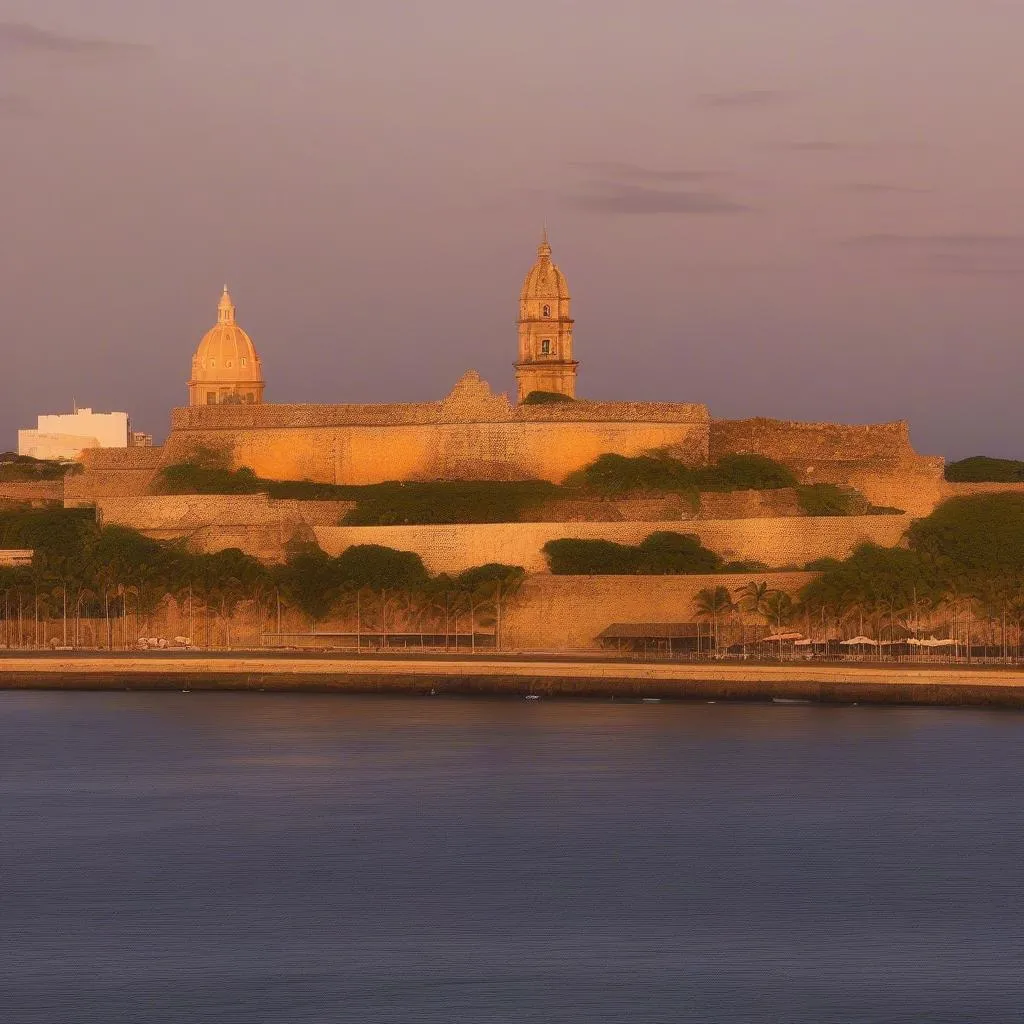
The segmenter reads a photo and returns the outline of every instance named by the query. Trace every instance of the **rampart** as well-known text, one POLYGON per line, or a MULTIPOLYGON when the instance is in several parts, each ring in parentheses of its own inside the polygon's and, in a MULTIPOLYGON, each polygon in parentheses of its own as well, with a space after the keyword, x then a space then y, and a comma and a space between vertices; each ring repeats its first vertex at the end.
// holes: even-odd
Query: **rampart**
POLYGON ((489 524, 448 526, 314 527, 317 543, 330 554, 336 555, 354 544, 376 544, 419 553, 430 572, 454 572, 490 562, 518 565, 533 573, 545 573, 549 570, 541 549, 547 541, 562 538, 601 539, 634 545, 653 532, 664 530, 696 534, 706 546, 729 561, 757 560, 772 567, 800 566, 824 557, 846 558, 857 544, 868 541, 884 546, 897 546, 910 524, 911 516, 830 517, 799 517, 768 519, 596 523, 590 522, 489 524))
POLYGON ((348 484, 369 484, 392 480, 485 479, 505 480, 542 479, 557 482, 609 451, 633 456, 654 448, 666 448, 689 463, 702 464, 707 460, 709 414, 704 406, 689 404, 651 403, 570 402, 544 406, 511 405, 505 395, 494 395, 475 374, 468 374, 442 402, 381 405, 271 405, 190 407, 173 410, 171 433, 163 455, 164 464, 189 460, 201 448, 223 453, 232 469, 248 465, 259 477, 348 484))
POLYGON ((802 483, 836 483, 855 487, 876 505, 897 508, 916 515, 928 515, 944 497, 943 458, 918 455, 911 445, 908 425, 904 421, 870 425, 848 425, 825 423, 804 423, 756 418, 745 420, 712 420, 709 431, 709 459, 714 462, 726 454, 743 453, 757 454, 782 462, 794 471, 802 483))
POLYGON ((242 495, 160 495, 136 497, 101 497, 96 500, 97 514, 101 523, 130 526, 154 539, 165 540, 186 539, 194 550, 210 552, 235 547, 266 561, 283 560, 287 544, 297 541, 314 542, 313 527, 334 527, 353 506, 348 502, 272 499, 263 493, 242 495))
POLYGON ((161 447, 127 447, 129 448, 87 449, 80 457, 83 471, 65 478, 64 500, 68 506, 91 504, 94 499, 107 496, 114 497, 146 494, 159 467, 164 453, 161 447))

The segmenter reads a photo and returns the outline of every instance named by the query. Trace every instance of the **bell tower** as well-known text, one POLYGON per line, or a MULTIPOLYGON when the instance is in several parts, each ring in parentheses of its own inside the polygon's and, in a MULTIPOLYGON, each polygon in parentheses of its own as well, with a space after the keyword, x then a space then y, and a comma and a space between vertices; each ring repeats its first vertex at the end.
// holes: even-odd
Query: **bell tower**
POLYGON ((556 394, 572 399, 575 395, 578 364, 573 358, 573 321, 571 317, 571 301, 565 277, 552 260, 552 250, 545 230, 538 252, 538 260, 526 277, 521 295, 518 326, 519 358, 515 366, 520 403, 533 392, 556 394))

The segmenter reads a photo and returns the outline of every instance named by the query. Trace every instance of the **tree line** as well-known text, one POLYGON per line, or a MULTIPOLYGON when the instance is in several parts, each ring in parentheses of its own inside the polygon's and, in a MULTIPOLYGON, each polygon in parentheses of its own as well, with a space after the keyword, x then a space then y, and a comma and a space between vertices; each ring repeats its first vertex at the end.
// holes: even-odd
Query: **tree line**
POLYGON ((493 626, 504 598, 515 591, 526 574, 519 567, 493 564, 476 567, 454 576, 429 574, 418 555, 375 545, 358 545, 333 558, 314 545, 294 545, 284 563, 269 566, 235 548, 207 554, 190 551, 184 542, 160 542, 124 526, 97 524, 92 510, 18 509, 0 512, 0 548, 33 549, 32 565, 0 568, 0 614, 4 627, 2 639, 7 646, 18 646, 30 634, 36 644, 55 641, 71 646, 80 640, 82 620, 103 620, 105 633, 102 646, 128 645, 134 641, 128 630, 149 636, 151 620, 168 599, 198 615, 208 643, 217 630, 230 647, 232 624, 241 604, 248 604, 268 632, 280 626, 282 610, 301 614, 310 631, 335 612, 353 609, 367 629, 380 635, 415 628, 436 635, 462 620, 463 630, 475 644, 477 627, 493 626))
POLYGON ((795 597, 770 589, 765 583, 747 585, 738 593, 722 586, 701 590, 694 601, 697 616, 712 623, 716 632, 742 610, 762 619, 766 628, 775 632, 791 626, 821 637, 863 635, 880 642, 894 642, 941 628, 956 636, 990 646, 1019 648, 1024 634, 1024 494, 1007 493, 951 499, 911 526, 902 544, 892 549, 862 543, 846 560, 820 560, 805 567, 820 574, 795 597))

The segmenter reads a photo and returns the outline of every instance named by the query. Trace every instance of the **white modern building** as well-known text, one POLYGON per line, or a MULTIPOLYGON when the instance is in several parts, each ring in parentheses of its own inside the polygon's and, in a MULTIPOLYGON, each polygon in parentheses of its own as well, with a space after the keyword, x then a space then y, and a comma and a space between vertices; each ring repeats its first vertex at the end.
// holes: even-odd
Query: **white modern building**
POLYGON ((123 412, 95 413, 91 408, 81 408, 71 414, 39 415, 36 429, 18 430, 18 454, 40 459, 53 460, 75 460, 85 448, 127 448, 132 438, 128 414, 123 412))

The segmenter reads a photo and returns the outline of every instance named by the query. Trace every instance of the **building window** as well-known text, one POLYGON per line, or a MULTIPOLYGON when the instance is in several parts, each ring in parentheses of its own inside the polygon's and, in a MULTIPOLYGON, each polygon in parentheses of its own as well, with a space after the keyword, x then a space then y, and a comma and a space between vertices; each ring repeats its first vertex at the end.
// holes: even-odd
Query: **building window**
POLYGON ((215 368, 216 365, 215 360, 211 359, 209 363, 210 369, 215 368))
POLYGON ((543 316, 548 319, 551 315, 551 308, 548 304, 543 307, 543 316))
POLYGON ((208 405, 213 405, 217 404, 217 396, 215 392, 208 392, 206 397, 206 401, 208 405))
POLYGON ((543 340, 541 343, 541 355, 551 355, 551 340, 543 340))
POLYGON ((246 367, 247 363, 247 358, 242 356, 241 361, 241 365, 242 367, 246 367))

